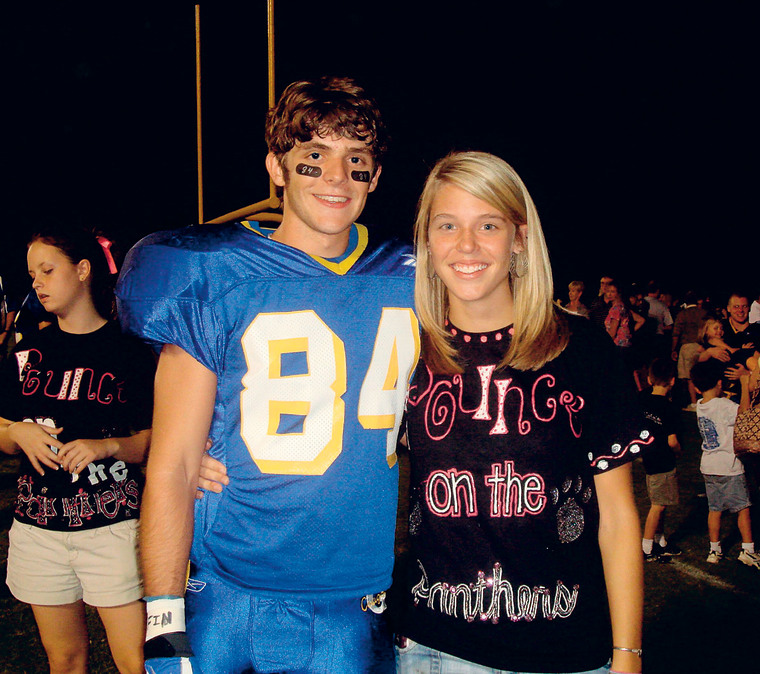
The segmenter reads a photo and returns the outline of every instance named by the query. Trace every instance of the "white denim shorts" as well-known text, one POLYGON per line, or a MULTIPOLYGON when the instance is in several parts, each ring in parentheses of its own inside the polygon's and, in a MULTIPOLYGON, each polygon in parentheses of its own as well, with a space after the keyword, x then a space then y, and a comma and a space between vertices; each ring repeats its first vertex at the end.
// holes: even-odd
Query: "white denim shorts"
POLYGON ((14 521, 9 532, 9 546, 7 572, 7 584, 15 598, 23 602, 36 605, 66 605, 82 599, 89 605, 97 607, 115 607, 135 601, 142 597, 142 586, 137 558, 138 520, 129 520, 103 527, 81 531, 67 532, 53 531, 14 521))

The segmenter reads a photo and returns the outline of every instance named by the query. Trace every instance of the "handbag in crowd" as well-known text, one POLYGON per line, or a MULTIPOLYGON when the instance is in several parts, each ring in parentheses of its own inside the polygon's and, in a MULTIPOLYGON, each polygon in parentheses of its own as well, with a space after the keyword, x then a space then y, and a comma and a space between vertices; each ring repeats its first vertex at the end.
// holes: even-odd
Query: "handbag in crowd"
POLYGON ((736 455, 740 456, 748 452, 760 453, 760 403, 757 389, 753 398, 753 406, 749 409, 737 415, 734 427, 734 450, 736 455))

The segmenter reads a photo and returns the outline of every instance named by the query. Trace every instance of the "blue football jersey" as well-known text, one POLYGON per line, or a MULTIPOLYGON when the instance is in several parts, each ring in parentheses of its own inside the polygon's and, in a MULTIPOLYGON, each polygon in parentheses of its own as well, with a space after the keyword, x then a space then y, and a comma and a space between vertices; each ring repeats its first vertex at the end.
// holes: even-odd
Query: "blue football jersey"
POLYGON ((153 344, 176 344, 216 374, 218 383, 212 429, 212 455, 226 464, 231 482, 220 495, 209 493, 197 504, 192 560, 238 588, 340 598, 380 591, 389 586, 392 572, 398 473, 395 450, 408 382, 419 355, 419 327, 413 311, 414 259, 410 247, 397 241, 371 245, 366 227, 353 225, 347 252, 338 260, 326 260, 271 240, 257 223, 245 222, 219 226, 205 225, 149 235, 128 254, 117 289, 120 316, 125 328, 153 344))

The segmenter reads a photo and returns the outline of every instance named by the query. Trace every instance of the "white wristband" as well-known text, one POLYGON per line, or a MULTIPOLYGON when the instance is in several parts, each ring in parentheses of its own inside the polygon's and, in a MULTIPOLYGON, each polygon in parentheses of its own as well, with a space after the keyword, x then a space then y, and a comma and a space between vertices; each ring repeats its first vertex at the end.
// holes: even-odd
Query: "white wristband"
POLYGON ((146 641, 161 635, 174 632, 185 632, 185 603, 183 597, 159 597, 146 599, 147 616, 146 641))

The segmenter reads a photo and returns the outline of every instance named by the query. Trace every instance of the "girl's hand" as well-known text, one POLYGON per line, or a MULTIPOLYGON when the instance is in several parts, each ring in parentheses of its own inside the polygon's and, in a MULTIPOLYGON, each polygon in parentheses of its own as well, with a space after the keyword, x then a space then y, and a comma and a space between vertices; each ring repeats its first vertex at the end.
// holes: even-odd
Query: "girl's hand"
POLYGON ((12 423, 8 428, 8 437, 19 446, 29 459, 33 467, 40 475, 44 475, 43 465, 57 471, 61 460, 52 449, 60 450, 64 445, 55 436, 61 432, 63 428, 56 428, 29 421, 12 423))
POLYGON ((226 466, 217 460, 211 457, 207 452, 211 445, 211 439, 206 444, 206 450, 202 457, 196 494, 196 499, 203 499, 203 490, 211 491, 217 493, 221 493, 224 486, 229 484, 229 478, 227 475, 226 466))
POLYGON ((66 471, 77 475, 94 461, 110 457, 116 450, 115 445, 113 451, 109 451, 111 444, 108 439, 99 440, 83 439, 78 439, 65 444, 59 449, 58 457, 60 464, 66 471))

